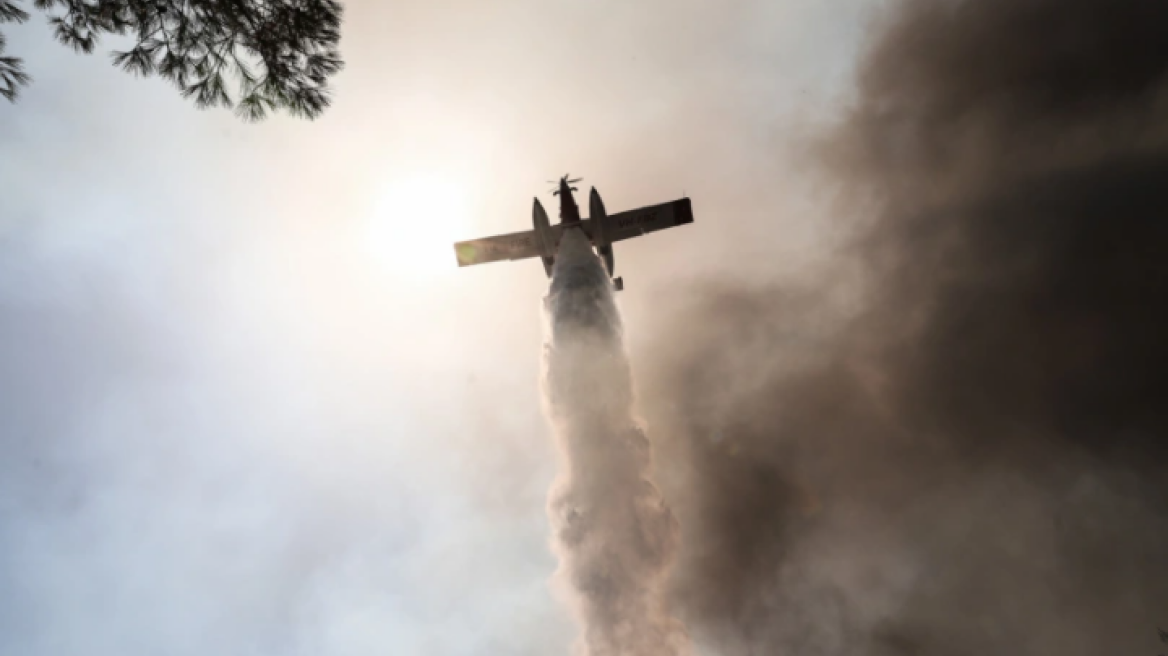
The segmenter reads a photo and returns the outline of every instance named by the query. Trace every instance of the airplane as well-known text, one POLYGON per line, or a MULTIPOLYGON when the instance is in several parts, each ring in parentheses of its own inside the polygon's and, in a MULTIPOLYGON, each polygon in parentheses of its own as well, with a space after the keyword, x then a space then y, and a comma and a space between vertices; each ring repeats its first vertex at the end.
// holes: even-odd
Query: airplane
POLYGON ((557 185, 552 194, 560 199, 559 224, 550 225, 547 214, 538 198, 534 198, 533 213, 534 229, 455 243, 454 245, 459 267, 498 261, 540 257, 547 275, 551 277, 560 238, 569 229, 580 229, 587 235, 604 264, 615 290, 621 291, 624 287, 622 278, 613 277, 614 263, 613 243, 656 231, 692 223, 693 217, 690 200, 686 198, 609 215, 596 189, 592 188, 589 195, 589 218, 582 218, 572 193, 578 189, 573 184, 580 182, 580 178, 572 179, 566 174, 557 182, 548 183, 557 185))

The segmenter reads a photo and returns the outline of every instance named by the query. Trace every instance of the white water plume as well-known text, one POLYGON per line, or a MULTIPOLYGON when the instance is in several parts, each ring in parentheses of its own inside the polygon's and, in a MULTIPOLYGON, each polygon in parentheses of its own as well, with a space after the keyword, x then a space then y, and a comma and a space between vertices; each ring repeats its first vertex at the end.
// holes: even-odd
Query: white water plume
POLYGON ((584 625, 584 652, 590 656, 675 656, 689 651, 685 628, 663 608, 660 587, 678 541, 678 524, 650 478, 650 444, 635 419, 630 367, 623 348, 621 324, 608 275, 581 230, 568 230, 562 239, 545 306, 547 317, 547 341, 544 352, 546 409, 564 457, 564 469, 550 495, 549 510, 555 532, 555 548, 561 559, 561 577, 571 588, 584 625))

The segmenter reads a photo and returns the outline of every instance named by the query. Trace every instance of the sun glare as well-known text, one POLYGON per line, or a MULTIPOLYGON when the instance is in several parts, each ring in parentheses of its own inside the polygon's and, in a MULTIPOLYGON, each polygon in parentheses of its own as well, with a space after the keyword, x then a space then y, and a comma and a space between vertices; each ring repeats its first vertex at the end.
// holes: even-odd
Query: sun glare
POLYGON ((453 247, 458 235, 465 232, 471 210, 467 189, 455 181, 448 180, 436 174, 404 176, 391 180, 376 194, 368 224, 367 245, 379 262, 397 275, 413 279, 430 278, 457 268, 453 247))

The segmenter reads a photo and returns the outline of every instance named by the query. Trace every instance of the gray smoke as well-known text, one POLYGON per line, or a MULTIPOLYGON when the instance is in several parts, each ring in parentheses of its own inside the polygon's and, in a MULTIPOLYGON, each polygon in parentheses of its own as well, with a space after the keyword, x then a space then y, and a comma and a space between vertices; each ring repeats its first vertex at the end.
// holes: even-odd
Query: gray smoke
POLYGON ((564 470, 551 494, 549 505, 564 577, 574 593, 584 625, 584 647, 590 656, 667 656, 686 652, 685 630, 663 608, 660 589, 677 542, 678 524, 650 478, 650 443, 635 419, 630 367, 623 348, 621 322, 607 274, 583 233, 572 229, 563 236, 545 304, 548 324, 544 359, 546 408, 564 457, 564 470))
POLYGON ((756 654, 1158 654, 1157 627, 1168 623, 1168 308, 1168 3, 1139 0, 908 0, 894 2, 859 67, 856 101, 823 149, 826 179, 838 192, 832 231, 851 233, 835 261, 802 280, 688 285, 672 291, 674 310, 657 298, 653 342, 638 357, 641 406, 658 439, 659 478, 684 531, 671 596, 695 641, 725 656, 756 654))

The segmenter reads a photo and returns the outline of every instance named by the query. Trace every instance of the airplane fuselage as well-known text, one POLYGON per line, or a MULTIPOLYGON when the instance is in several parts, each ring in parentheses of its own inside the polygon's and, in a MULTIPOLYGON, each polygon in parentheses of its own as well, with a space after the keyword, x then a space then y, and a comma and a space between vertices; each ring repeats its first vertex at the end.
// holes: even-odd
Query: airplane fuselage
MULTIPOLYGON (((594 187, 590 195, 590 230, 586 229, 573 195, 576 188, 570 185, 577 180, 572 180, 566 175, 559 180, 557 188, 553 193, 560 197, 560 225, 565 230, 573 228, 581 230, 589 238, 618 290, 623 289, 623 280, 613 277, 614 265, 614 257, 611 244, 606 237, 604 227, 606 218, 603 203, 594 187)), ((546 274, 550 277, 558 243, 551 230, 545 213, 537 198, 534 205, 533 220, 535 231, 540 242, 542 259, 546 274)))
POLYGON ((579 223, 581 220, 579 209, 575 201, 572 193, 576 189, 570 186, 566 176, 559 181, 559 187, 556 193, 560 198, 560 223, 565 225, 575 223, 579 223))

